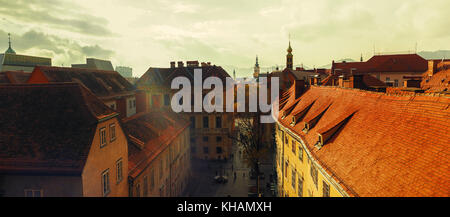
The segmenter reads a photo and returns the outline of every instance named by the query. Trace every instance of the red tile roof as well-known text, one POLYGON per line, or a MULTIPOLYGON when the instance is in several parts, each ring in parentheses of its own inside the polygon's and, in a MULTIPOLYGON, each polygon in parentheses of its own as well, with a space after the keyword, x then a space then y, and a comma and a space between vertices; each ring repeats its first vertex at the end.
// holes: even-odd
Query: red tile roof
POLYGON ((433 76, 424 78, 421 83, 421 88, 425 90, 426 92, 435 93, 443 93, 450 94, 450 69, 448 69, 435 73, 433 76))
POLYGON ((25 83, 31 75, 31 73, 30 72, 18 71, 3 71, 5 72, 0 72, 0 84, 10 84, 25 83))
POLYGON ((336 72, 339 76, 342 72, 345 73, 349 73, 352 68, 357 69, 352 72, 366 73, 385 72, 413 72, 422 73, 428 70, 428 61, 416 54, 401 54, 397 55, 376 55, 371 58, 365 62, 352 62, 332 63, 332 70, 336 72), (340 69, 342 70, 335 70, 340 69))
POLYGON ((94 95, 90 91, 76 83, 61 83, 57 84, 30 84, 0 85, 0 96, 1 100, 0 107, 0 171, 4 173, 8 172, 33 173, 50 173, 81 174, 94 136, 98 121, 103 118, 114 116, 118 114, 105 105, 94 95))
MULTIPOLYGON (((329 174, 352 196, 450 196, 450 175, 448 167, 450 156, 450 98, 445 96, 430 96, 425 94, 412 96, 398 96, 352 89, 346 89, 333 87, 311 86, 309 90, 301 96, 296 108, 284 119, 279 118, 279 122, 285 127, 296 133, 305 143, 308 149, 321 166, 329 174), (314 146, 319 140, 318 133, 327 131, 354 111, 356 111, 341 128, 326 141, 321 149, 314 146), (291 126, 292 114, 308 105, 315 102, 302 120, 291 126), (313 118, 328 105, 330 105, 320 118, 315 126, 305 133, 303 130, 305 121, 309 121, 313 118)), ((288 97, 289 101, 293 101, 294 97, 288 97)))
POLYGON ((76 82, 82 84, 94 93, 98 97, 103 99, 108 98, 133 95, 135 90, 134 86, 123 77, 117 71, 108 71, 92 69, 61 67, 40 66, 36 66, 32 73, 28 83, 44 83, 35 80, 39 73, 42 73, 47 81, 45 82, 76 82))
POLYGON ((123 122, 123 128, 130 141, 128 146, 129 158, 129 175, 133 178, 137 177, 159 154, 165 150, 176 137, 188 127, 189 122, 182 117, 182 116, 172 112, 162 111, 157 112, 140 113, 128 118, 122 120, 123 122))

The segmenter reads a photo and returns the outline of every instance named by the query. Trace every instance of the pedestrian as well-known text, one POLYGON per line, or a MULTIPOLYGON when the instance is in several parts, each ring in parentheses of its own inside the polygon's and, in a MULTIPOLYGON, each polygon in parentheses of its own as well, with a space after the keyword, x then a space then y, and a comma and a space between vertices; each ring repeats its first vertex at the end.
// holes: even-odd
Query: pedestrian
POLYGON ((234 179, 236 179, 237 178, 236 173, 235 171, 234 173, 234 179))

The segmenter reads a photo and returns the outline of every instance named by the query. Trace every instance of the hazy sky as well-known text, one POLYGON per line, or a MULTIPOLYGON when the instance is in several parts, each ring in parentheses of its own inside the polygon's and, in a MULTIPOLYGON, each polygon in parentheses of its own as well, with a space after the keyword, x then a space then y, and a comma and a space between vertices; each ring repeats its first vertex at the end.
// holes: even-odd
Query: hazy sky
POLYGON ((17 53, 23 54, 45 56, 53 58, 53 65, 69 66, 73 63, 84 63, 86 57, 110 59, 114 65, 132 66, 134 75, 142 75, 149 66, 168 67, 170 61, 183 60, 209 61, 217 65, 243 67, 252 67, 258 54, 261 66, 284 65, 289 32, 294 55, 294 64, 304 64, 310 66, 320 66, 328 64, 334 59, 350 58, 359 59, 361 52, 365 59, 371 57, 375 48, 377 52, 394 52, 414 50, 417 42, 418 51, 426 50, 430 51, 450 48, 450 0, 262 0, 110 0, 106 1, 90 0, 65 1, 60 0, 0 0, 0 53, 7 49, 7 32, 12 34, 13 47, 17 53))

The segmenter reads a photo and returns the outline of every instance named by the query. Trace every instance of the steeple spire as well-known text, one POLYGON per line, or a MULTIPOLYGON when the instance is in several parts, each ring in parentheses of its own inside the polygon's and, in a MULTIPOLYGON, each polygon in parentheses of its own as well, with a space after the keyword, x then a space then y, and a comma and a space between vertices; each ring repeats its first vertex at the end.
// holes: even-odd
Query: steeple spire
POLYGON ((8 45, 9 43, 8 49, 4 52, 7 53, 12 54, 16 54, 16 52, 12 49, 11 44, 11 42, 10 33, 8 33, 8 45))
POLYGON ((290 42, 290 34, 289 37, 289 45, 287 50, 288 54, 286 56, 286 68, 291 69, 292 71, 293 67, 293 59, 292 50, 290 42))

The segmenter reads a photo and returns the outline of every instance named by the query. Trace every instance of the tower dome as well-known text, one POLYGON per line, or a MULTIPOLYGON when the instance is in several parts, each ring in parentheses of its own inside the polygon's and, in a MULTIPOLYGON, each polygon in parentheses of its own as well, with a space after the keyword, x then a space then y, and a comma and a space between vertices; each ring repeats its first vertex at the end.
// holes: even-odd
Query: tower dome
POLYGON ((7 50, 5 51, 5 55, 6 53, 9 54, 16 54, 16 52, 12 49, 11 44, 10 33, 8 33, 9 46, 7 50))

